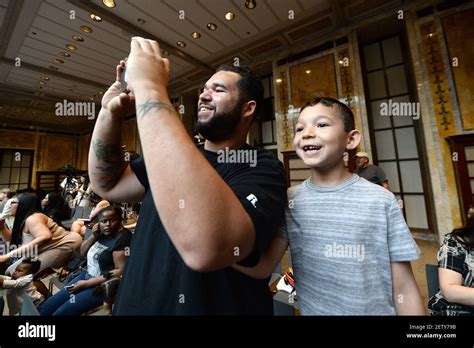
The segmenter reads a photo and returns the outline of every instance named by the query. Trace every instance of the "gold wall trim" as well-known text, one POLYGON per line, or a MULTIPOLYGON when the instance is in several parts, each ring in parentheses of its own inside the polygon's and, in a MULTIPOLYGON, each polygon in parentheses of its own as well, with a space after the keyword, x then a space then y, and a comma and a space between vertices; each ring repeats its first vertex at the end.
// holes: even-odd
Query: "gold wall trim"
POLYGON ((422 45, 425 61, 427 65, 428 76, 430 81, 430 88, 435 111, 439 134, 443 139, 447 136, 456 134, 456 130, 453 115, 453 111, 451 99, 449 92, 448 78, 445 72, 445 67, 442 58, 440 45, 436 28, 434 21, 430 21, 421 25, 420 30, 422 37, 422 45))

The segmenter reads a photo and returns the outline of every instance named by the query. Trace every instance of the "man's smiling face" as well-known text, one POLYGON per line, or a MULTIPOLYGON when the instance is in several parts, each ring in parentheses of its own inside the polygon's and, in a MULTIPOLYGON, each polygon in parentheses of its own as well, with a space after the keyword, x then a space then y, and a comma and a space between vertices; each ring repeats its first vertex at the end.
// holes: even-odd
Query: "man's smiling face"
POLYGON ((242 108, 243 102, 240 96, 239 88, 237 84, 240 78, 239 74, 228 71, 219 71, 210 78, 205 85, 204 89, 199 98, 198 107, 198 118, 195 129, 207 139, 211 141, 219 141, 228 139, 232 135, 241 119, 242 108))

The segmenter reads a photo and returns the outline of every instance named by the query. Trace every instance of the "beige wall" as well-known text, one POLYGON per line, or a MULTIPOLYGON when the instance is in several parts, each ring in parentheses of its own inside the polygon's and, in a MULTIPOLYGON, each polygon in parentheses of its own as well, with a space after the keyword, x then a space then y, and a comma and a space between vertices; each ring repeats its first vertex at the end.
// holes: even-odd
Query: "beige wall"
POLYGON ((1 148, 25 149, 34 150, 34 160, 32 174, 32 187, 36 187, 36 170, 52 170, 59 169, 66 164, 70 164, 76 167, 78 166, 79 152, 79 138, 76 136, 63 135, 47 133, 36 131, 21 131, 5 129, 0 129, 1 148))

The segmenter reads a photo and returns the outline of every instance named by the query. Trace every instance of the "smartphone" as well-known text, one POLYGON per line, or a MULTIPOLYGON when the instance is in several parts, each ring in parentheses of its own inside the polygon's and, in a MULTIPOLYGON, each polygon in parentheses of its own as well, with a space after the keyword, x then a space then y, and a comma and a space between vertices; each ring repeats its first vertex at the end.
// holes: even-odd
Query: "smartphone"
POLYGON ((80 218, 77 220, 82 221, 86 224, 90 223, 92 220, 89 218, 80 218))
POLYGON ((70 285, 68 285, 64 287, 67 291, 68 290, 74 287, 74 284, 70 285))
POLYGON ((126 93, 128 93, 128 87, 126 79, 126 64, 123 69, 122 75, 121 78, 121 92, 126 93))

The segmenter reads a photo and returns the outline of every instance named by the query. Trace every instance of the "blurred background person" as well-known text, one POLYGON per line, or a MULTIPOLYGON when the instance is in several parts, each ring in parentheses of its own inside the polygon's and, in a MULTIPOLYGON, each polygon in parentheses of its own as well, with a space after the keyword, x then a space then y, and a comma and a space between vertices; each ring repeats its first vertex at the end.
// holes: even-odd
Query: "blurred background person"
POLYGON ((367 180, 378 185, 382 186, 387 189, 389 188, 388 180, 384 171, 378 166, 369 164, 369 155, 365 152, 357 152, 355 156, 356 162, 356 169, 354 173, 367 180))

